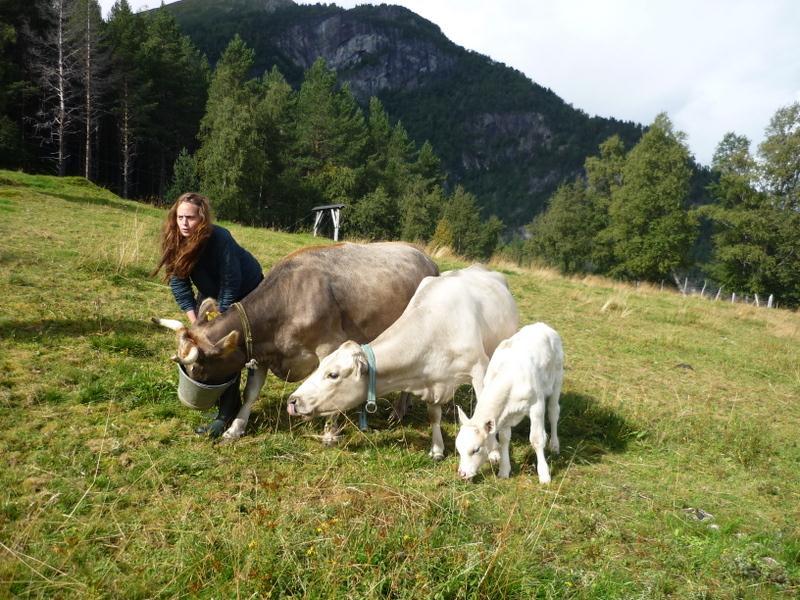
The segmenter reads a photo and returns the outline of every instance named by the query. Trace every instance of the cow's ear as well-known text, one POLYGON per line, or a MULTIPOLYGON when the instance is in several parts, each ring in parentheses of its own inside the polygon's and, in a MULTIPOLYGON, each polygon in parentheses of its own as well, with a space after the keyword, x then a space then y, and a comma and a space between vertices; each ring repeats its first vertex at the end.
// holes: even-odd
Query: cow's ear
POLYGON ((239 331, 234 330, 227 335, 215 344, 215 347, 219 352, 221 356, 225 356, 237 349, 239 341, 239 331))
POLYGON ((205 298, 198 309, 197 322, 202 323, 212 320, 220 315, 218 305, 215 299, 211 298, 205 298))
POLYGON ((361 375, 368 375, 369 366, 365 355, 363 351, 359 348, 358 350, 353 352, 353 367, 355 375, 356 380, 360 379, 361 375))
POLYGON ((487 420, 484 424, 484 428, 487 434, 491 434, 495 432, 496 428, 496 424, 494 419, 489 419, 491 420, 487 420))
POLYGON ((466 414, 463 410, 459 405, 456 405, 457 407, 459 423, 463 426, 468 424, 469 420, 469 419, 466 414))

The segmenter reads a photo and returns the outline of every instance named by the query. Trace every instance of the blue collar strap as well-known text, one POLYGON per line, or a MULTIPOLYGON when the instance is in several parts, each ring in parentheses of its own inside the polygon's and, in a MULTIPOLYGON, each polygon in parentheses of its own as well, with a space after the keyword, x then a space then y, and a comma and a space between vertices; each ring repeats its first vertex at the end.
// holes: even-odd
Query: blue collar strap
POLYGON ((373 350, 369 344, 363 344, 361 347, 367 358, 368 370, 368 392, 365 410, 360 413, 360 425, 362 430, 366 428, 366 413, 375 413, 377 409, 376 394, 376 364, 373 350))

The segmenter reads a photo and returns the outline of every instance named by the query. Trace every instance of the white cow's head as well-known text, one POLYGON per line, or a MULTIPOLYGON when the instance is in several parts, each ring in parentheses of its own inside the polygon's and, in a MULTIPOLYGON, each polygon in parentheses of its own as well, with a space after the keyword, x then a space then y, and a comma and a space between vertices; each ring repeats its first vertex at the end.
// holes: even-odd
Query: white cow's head
POLYGON ((455 444, 460 457, 458 470, 461 478, 469 480, 474 477, 488 458, 490 452, 496 448, 497 443, 495 435, 496 427, 494 420, 488 420, 482 423, 477 422, 473 419, 468 418, 460 406, 457 406, 460 425, 461 425, 455 444))
POLYGON ((367 359, 359 344, 348 340, 332 353, 324 358, 318 367, 289 398, 287 409, 291 416, 327 416, 352 409, 366 402, 368 387, 368 366, 367 359))

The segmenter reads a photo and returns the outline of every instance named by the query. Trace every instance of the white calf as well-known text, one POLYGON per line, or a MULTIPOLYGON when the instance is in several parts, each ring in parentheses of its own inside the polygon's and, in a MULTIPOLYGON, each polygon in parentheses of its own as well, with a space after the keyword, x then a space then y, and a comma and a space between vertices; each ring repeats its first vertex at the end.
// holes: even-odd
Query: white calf
POLYGON ((560 410, 559 399, 563 376, 563 353, 561 339, 557 332, 542 322, 524 327, 497 347, 488 366, 482 391, 479 395, 473 416, 469 418, 458 406, 461 427, 456 440, 456 447, 460 456, 459 475, 466 480, 474 477, 487 458, 494 461, 499 458, 499 476, 505 478, 510 474, 509 446, 512 426, 516 425, 527 415, 530 419, 530 442, 536 453, 538 477, 541 483, 550 483, 550 475, 543 451, 546 439, 544 416, 546 403, 550 426, 550 449, 554 454, 559 452, 557 425, 560 410), (500 446, 498 455, 494 432, 498 434, 500 446))

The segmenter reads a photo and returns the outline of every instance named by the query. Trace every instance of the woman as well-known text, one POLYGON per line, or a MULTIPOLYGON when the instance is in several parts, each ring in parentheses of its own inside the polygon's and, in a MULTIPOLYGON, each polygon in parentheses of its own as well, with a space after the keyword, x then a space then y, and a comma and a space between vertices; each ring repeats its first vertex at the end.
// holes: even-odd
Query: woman
MULTIPOLYGON (((205 196, 189 192, 181 195, 172 206, 164 224, 161 239, 162 256, 154 274, 165 268, 165 275, 177 304, 185 312, 192 325, 197 321, 197 310, 202 299, 209 297, 217 299, 219 310, 223 312, 258 286, 263 277, 261 266, 249 252, 238 245, 228 230, 212 223, 209 202, 205 196)), ((239 376, 218 401, 218 414, 210 424, 196 428, 197 433, 218 437, 229 426, 241 407, 239 384, 239 376)))

